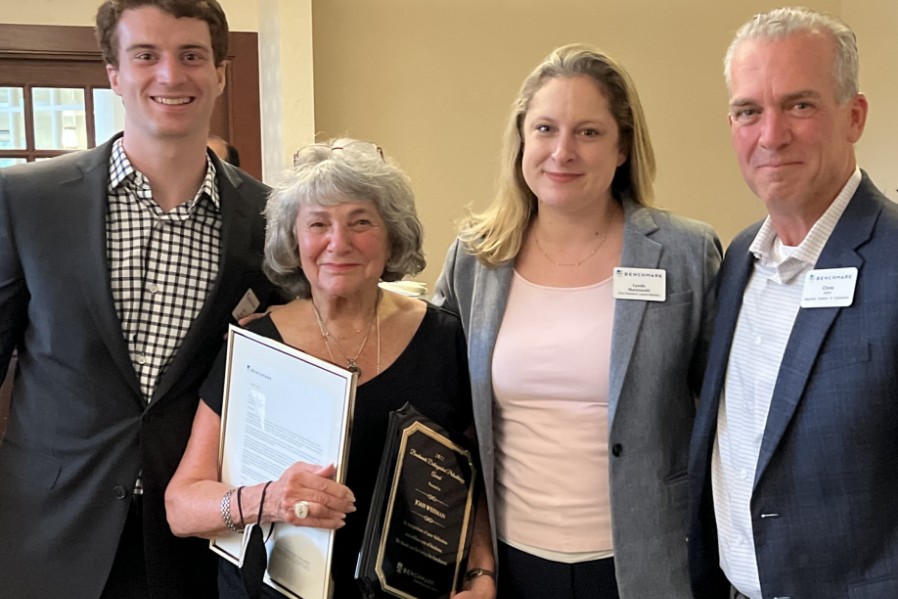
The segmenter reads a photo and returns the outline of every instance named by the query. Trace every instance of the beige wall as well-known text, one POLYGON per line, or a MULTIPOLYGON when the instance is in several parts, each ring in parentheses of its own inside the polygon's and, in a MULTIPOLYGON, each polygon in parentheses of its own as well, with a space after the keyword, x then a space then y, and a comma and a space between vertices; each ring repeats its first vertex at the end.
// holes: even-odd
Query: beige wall
MULTIPOLYGON (((419 278, 433 286, 447 246, 455 235, 452 222, 464 214, 465 207, 483 208, 492 194, 500 137, 508 107, 525 75, 554 47, 575 40, 595 44, 621 60, 636 80, 645 108, 659 162, 657 201, 660 206, 713 224, 726 244, 736 232, 763 215, 763 205, 745 188, 730 149, 726 115, 727 98, 720 59, 735 29, 754 13, 778 6, 780 2, 750 0, 741 4, 711 0, 634 0, 614 2, 583 0, 318 0, 313 2, 316 126, 320 136, 348 135, 378 141, 412 176, 424 225, 429 266, 419 278)), ((864 80, 873 104, 870 126, 860 151, 862 161, 882 187, 898 188, 895 142, 898 137, 898 92, 894 89, 898 52, 893 27, 898 6, 891 0, 806 0, 807 6, 843 15, 859 29, 864 80)))
POLYGON ((898 23, 898 3, 893 0, 884 1, 862 0, 842 0, 842 17, 853 26, 859 41, 861 90, 869 97, 870 111, 865 132, 858 146, 858 159, 860 164, 871 176, 880 189, 894 201, 898 201, 898 33, 895 28, 898 23))

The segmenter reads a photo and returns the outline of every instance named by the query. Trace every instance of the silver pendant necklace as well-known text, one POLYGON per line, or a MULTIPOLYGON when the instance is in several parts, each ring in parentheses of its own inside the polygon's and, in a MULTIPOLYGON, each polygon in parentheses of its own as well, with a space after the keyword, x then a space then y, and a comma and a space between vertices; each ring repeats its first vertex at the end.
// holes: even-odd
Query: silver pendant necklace
POLYGON ((327 350, 332 362, 336 364, 337 361, 331 348, 331 340, 347 362, 346 369, 360 376, 361 376, 361 369, 358 364, 358 360, 365 347, 370 336, 372 326, 375 325, 377 338, 377 353, 376 364, 377 374, 380 374, 380 357, 381 352, 379 310, 379 301, 380 297, 379 294, 375 307, 374 314, 368 324, 365 336, 360 345, 354 357, 350 357, 342 347, 337 339, 329 330, 321 316, 313 300, 312 303, 318 326, 327 350))

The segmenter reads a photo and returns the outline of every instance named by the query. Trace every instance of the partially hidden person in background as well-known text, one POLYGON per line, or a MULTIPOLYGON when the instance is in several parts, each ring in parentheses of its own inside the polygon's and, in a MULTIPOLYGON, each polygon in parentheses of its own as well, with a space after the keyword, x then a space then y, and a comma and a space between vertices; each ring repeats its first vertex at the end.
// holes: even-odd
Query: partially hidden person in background
POLYGON ((207 142, 209 149, 213 151, 220 160, 225 161, 236 167, 240 167, 240 159, 238 149, 218 135, 209 135, 207 142))
MULTIPOLYGON (((389 413, 410 401, 417 409, 446 428, 463 434, 473 427, 464 332, 457 316, 440 307, 379 289, 379 281, 395 281, 423 270, 422 228, 415 211, 413 194, 407 177, 373 143, 344 139, 305 147, 295 156, 295 167, 274 190, 266 209, 265 269, 269 277, 297 299, 248 325, 253 331, 359 373, 345 486, 333 481, 334 465, 296 463, 265 491, 265 481, 240 489, 241 522, 232 508, 232 529, 254 523, 261 511, 263 522, 337 529, 332 570, 335 598, 362 597, 354 575, 384 446, 389 413), (302 519, 294 509, 299 501, 308 506, 302 519)), ((213 537, 230 529, 221 509, 223 496, 236 492, 219 481, 219 449, 225 362, 224 351, 200 391, 201 400, 185 456, 167 491, 168 519, 175 534, 213 537)), ((481 512, 467 567, 478 572, 494 571, 488 524, 481 512)), ((248 596, 239 569, 223 559, 220 565, 220 593, 223 598, 248 596)), ((493 598, 496 587, 488 575, 469 579, 469 591, 456 597, 493 598)), ((262 597, 283 597, 266 585, 262 597)))
POLYGON ((633 82, 620 64, 602 52, 583 45, 568 45, 555 50, 526 79, 513 106, 505 136, 499 190, 488 210, 469 219, 450 249, 436 288, 435 302, 460 314, 467 338, 474 410, 488 499, 498 542, 498 592, 505 598, 605 598, 689 597, 686 536, 688 525, 687 459, 713 301, 713 282, 721 257, 720 243, 710 227, 651 207, 655 162, 643 111, 633 82))
POLYGON ((718 312, 690 457, 694 522, 690 538, 690 558, 696 599, 752 598, 877 599, 898 596, 898 409, 898 209, 858 166, 854 148, 864 131, 869 103, 859 91, 857 37, 841 19, 805 8, 780 8, 754 16, 739 29, 725 56, 731 139, 744 180, 765 205, 769 216, 735 236, 720 272, 718 312))
POLYGON ((175 538, 166 523, 163 494, 187 444, 200 384, 214 361, 228 323, 279 295, 261 271, 266 186, 206 153, 212 107, 225 85, 228 27, 225 15, 216 0, 109 0, 100 6, 95 23, 112 90, 121 97, 125 110, 124 132, 93 150, 0 170, 0 372, 4 372, 14 347, 19 350, 7 434, 0 450, 0 583, 4 597, 28 598, 69 597, 212 597, 215 592, 216 561, 202 540, 175 538))

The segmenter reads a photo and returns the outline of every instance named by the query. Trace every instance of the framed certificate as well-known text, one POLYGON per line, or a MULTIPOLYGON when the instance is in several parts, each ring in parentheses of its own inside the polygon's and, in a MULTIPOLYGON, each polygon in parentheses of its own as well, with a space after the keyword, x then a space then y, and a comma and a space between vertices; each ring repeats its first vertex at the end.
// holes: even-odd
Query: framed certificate
MULTIPOLYGON (((345 475, 356 383, 355 374, 283 344, 231 325, 229 332, 220 450, 221 480, 233 488, 278 479, 287 468, 298 461, 319 465, 335 464, 336 480, 342 483, 345 475)), ((289 597, 297 599, 328 599, 331 585, 330 575, 334 530, 282 525, 277 527, 266 543, 269 564, 263 581, 289 597)), ((209 542, 211 549, 239 566, 243 562, 246 533, 221 536, 209 542)))

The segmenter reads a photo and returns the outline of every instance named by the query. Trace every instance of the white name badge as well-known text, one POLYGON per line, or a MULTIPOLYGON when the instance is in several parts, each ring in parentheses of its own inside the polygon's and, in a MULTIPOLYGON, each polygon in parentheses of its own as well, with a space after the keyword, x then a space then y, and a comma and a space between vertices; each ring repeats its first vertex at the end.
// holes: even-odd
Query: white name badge
POLYGON ((807 308, 847 307, 852 304, 859 270, 855 267, 844 267, 846 268, 818 269, 812 270, 807 273, 804 283, 800 307, 807 308))
POLYGON ((662 269, 655 269, 624 267, 615 267, 613 271, 613 297, 616 299, 664 302, 666 298, 666 271, 662 269))
POLYGON ((255 312, 256 308, 260 305, 260 302, 251 288, 246 292, 232 312, 235 320, 239 320, 244 317, 255 312))

